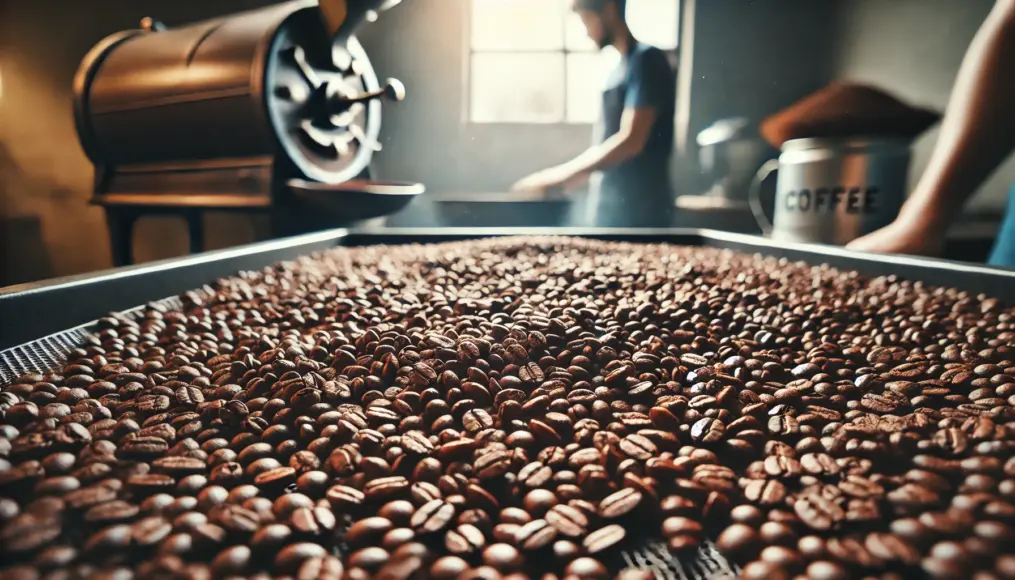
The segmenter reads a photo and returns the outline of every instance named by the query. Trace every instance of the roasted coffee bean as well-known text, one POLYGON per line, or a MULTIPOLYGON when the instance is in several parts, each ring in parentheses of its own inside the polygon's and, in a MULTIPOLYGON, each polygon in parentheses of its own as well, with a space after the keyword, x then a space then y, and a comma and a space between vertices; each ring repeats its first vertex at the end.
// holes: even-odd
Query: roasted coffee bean
POLYGON ((257 530, 261 518, 257 513, 249 509, 239 506, 228 504, 223 504, 212 509, 209 514, 209 519, 220 527, 229 532, 245 535, 251 534, 257 530))
POLYGON ((428 454, 434 450, 434 446, 426 435, 419 431, 410 431, 402 435, 401 440, 401 445, 411 452, 422 455, 428 454))
POLYGON ((626 536, 626 530, 622 526, 615 524, 611 524, 591 532, 584 538, 582 543, 587 552, 594 555, 612 549, 623 541, 626 536))
POLYGON ((760 539, 755 529, 745 524, 737 523, 726 528, 718 537, 716 541, 716 547, 725 555, 736 562, 745 563, 756 557, 761 548, 760 539))
POLYGON ((392 560, 391 555, 385 549, 378 547, 367 547, 352 553, 348 558, 348 564, 351 569, 361 569, 368 573, 376 572, 387 563, 392 560))
POLYGON ((121 500, 114 500, 93 506, 84 513, 83 517, 86 522, 101 525, 126 522, 134 519, 139 514, 140 510, 137 506, 121 500))
POLYGON ((454 580, 469 569, 469 564, 461 558, 456 556, 445 556, 436 560, 429 568, 429 576, 435 580, 454 580))
MULTIPOLYGON (((103 554, 115 553, 123 550, 129 547, 131 543, 132 533, 132 527, 121 524, 117 524, 105 528, 89 537, 85 543, 82 552, 98 558, 102 558, 103 554)), ((29 539, 36 534, 28 534, 29 539)), ((22 545, 19 541, 16 546, 22 545)))
POLYGON ((336 485, 327 490, 326 497, 333 507, 341 513, 347 513, 354 510, 363 504, 366 500, 366 496, 362 491, 343 485, 336 485))
POLYGON ((916 565, 920 559, 920 552, 906 541, 895 535, 884 533, 872 533, 867 536, 864 545, 873 557, 887 562, 896 561, 909 565, 916 565))
POLYGON ((168 536, 173 530, 173 525, 169 522, 160 516, 153 516, 137 521, 134 525, 132 531, 132 537, 135 544, 140 547, 148 547, 156 545, 168 536))
POLYGON ((764 470, 768 476, 785 478, 794 477, 800 475, 803 470, 801 463, 794 458, 785 456, 772 456, 766 458, 763 463, 764 470))
POLYGON ((848 496, 861 499, 878 498, 884 496, 884 489, 879 485, 862 476, 856 475, 849 475, 838 484, 839 489, 848 496))
POLYGON ((410 482, 401 476, 392 476, 372 480, 366 483, 363 489, 363 493, 365 501, 376 503, 385 501, 406 495, 410 487, 410 482))
POLYGON ((823 453, 807 453, 800 457, 800 465, 804 472, 820 477, 833 477, 839 474, 840 468, 833 458, 827 454, 823 453))
POLYGON ((86 510, 97 505, 115 500, 117 496, 117 491, 107 486, 97 484, 92 486, 72 491, 62 498, 69 508, 77 510, 86 510))
POLYGON ((232 546, 224 550, 214 557, 211 563, 211 567, 215 574, 220 577, 241 576, 246 573, 253 557, 251 549, 246 546, 232 546))
POLYGON ((694 538, 700 541, 703 531, 702 524, 690 518, 679 516, 674 516, 665 519, 662 524, 662 534, 664 538, 669 539, 682 536, 694 538))
POLYGON ((794 502, 794 511, 803 523, 814 530, 827 530, 839 525, 846 517, 845 511, 834 500, 817 493, 805 495, 794 502))
POLYGON ((442 494, 440 488, 433 484, 426 482, 418 482, 410 485, 410 495, 414 504, 421 505, 433 500, 442 498, 442 494))
MULTIPOLYGON (((553 493, 544 489, 537 489, 527 493, 523 499, 523 504, 529 518, 534 517, 542 517, 545 513, 559 502, 559 498, 553 493)), ((525 522, 517 522, 520 523, 525 523, 529 520, 525 522)))
POLYGON ((445 546, 450 553, 464 556, 474 554, 480 552, 485 546, 486 540, 482 532, 475 526, 468 524, 463 524, 452 530, 448 530, 445 535, 444 542, 445 546))
MULTIPOLYGON (((62 531, 58 522, 50 520, 35 523, 34 518, 28 521, 26 526, 14 525, 10 527, 5 527, 2 537, 3 541, 3 551, 6 553, 21 554, 33 552, 48 545, 59 537, 62 531)), ((111 526, 107 529, 115 538, 110 540, 111 545, 123 545, 123 534, 129 533, 129 528, 125 526, 111 526)), ((93 548, 107 540, 105 536, 100 535, 92 538, 96 541, 86 544, 85 549, 93 548)))
POLYGON ((588 517, 580 510, 570 505, 559 504, 549 509, 545 516, 546 521, 558 531, 562 535, 575 538, 584 536, 587 532, 589 521, 588 517))
POLYGON ((474 467, 477 476, 481 479, 487 480, 499 478, 507 473, 511 464, 511 457, 508 452, 499 450, 492 450, 481 455, 476 459, 474 467))
POLYGON ((744 496, 747 500, 761 506, 776 506, 783 502, 787 494, 786 489, 784 484, 777 480, 763 479, 757 480, 750 480, 743 490, 744 496))
POLYGON ((482 559, 485 564, 500 572, 510 572, 519 568, 524 563, 524 559, 517 549, 510 545, 501 543, 491 545, 484 550, 482 554, 482 559))
POLYGON ((394 523, 386 517, 378 516, 371 516, 358 521, 349 528, 345 534, 345 540, 351 547, 359 547, 368 546, 372 543, 376 543, 395 527, 394 523))
POLYGON ((260 527, 250 540, 250 544, 257 554, 267 554, 276 553, 283 547, 291 541, 292 531, 289 527, 283 524, 274 523, 260 527))
POLYGON ((456 511, 454 505, 440 499, 435 499, 424 504, 417 509, 410 519, 410 524, 413 529, 422 534, 439 532, 447 527, 450 522, 454 519, 456 511))
POLYGON ((293 511, 289 519, 289 525, 292 530, 307 537, 328 535, 334 530, 337 525, 337 520, 333 512, 329 509, 319 507, 313 508, 302 507, 293 511))
POLYGON ((340 580, 343 578, 344 570, 341 560, 334 556, 329 555, 322 557, 316 557, 305 560, 296 573, 296 580, 340 580))
POLYGON ((403 526, 408 525, 411 517, 415 510, 414 506, 411 502, 404 500, 394 500, 381 507, 377 515, 387 519, 397 526, 403 526))
POLYGON ((645 436, 637 434, 631 434, 621 439, 618 445, 619 448, 626 456, 642 461, 648 460, 657 454, 658 450, 655 444, 645 436))
POLYGON ((788 546, 795 545, 799 539, 796 530, 788 523, 773 521, 769 521, 762 524, 758 529, 759 538, 766 544, 771 545, 784 545, 788 546))
POLYGON ((493 527, 491 534, 491 536, 495 541, 507 543, 511 543, 515 542, 515 535, 520 526, 519 524, 507 523, 500 523, 493 527))
POLYGON ((530 488, 538 488, 547 484, 551 479, 553 475, 553 470, 548 466, 538 461, 527 464, 518 471, 518 483, 530 488))
POLYGON ((317 544, 309 543, 294 543, 287 546, 278 552, 274 559, 274 572, 281 574, 295 574, 308 560, 327 557, 326 549, 317 544))
POLYGON ((416 535, 414 531, 409 528, 394 528, 387 532, 380 541, 381 547, 390 551, 394 550, 405 544, 412 542, 416 539, 416 535))
POLYGON ((516 543, 522 548, 526 550, 538 550, 549 545, 556 539, 557 533, 557 529, 551 525, 544 519, 536 519, 521 526, 515 533, 516 543))
POLYGON ((599 505, 599 513, 604 518, 611 519, 620 517, 628 514, 635 510, 641 502, 643 497, 642 493, 632 488, 625 488, 608 496, 601 501, 599 505))
POLYGON ((725 434, 725 427, 722 422, 718 419, 710 417, 706 417, 697 421, 691 426, 690 433, 693 440, 697 442, 706 444, 718 442, 722 440, 725 434))
POLYGON ((940 495, 932 491, 921 485, 914 483, 907 483, 887 493, 886 496, 889 501, 903 509, 915 509, 921 511, 940 504, 941 500, 940 495))

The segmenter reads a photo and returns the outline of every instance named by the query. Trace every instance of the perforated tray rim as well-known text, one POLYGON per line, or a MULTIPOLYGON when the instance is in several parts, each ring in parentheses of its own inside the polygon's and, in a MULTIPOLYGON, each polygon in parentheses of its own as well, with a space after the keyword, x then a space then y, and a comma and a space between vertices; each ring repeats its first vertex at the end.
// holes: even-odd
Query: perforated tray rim
MULTIPOLYGON (((36 373, 45 374, 53 372, 68 361, 68 355, 74 349, 82 346, 97 326, 98 320, 43 337, 30 342, 0 351, 0 390, 12 384, 18 377, 28 373, 36 373)), ((134 307, 115 314, 119 317, 136 320, 148 307, 157 306, 168 308, 177 308, 183 305, 179 298, 175 296, 155 301, 144 305, 134 307)))
MULTIPOLYGON (((144 306, 123 310, 128 305, 152 302, 169 292, 181 292, 242 270, 258 269, 277 262, 340 245, 359 246, 378 244, 427 243, 513 235, 542 236, 546 235, 577 236, 619 241, 717 247, 854 270, 868 277, 892 275, 937 286, 956 287, 976 294, 985 293, 1015 305, 1015 271, 934 259, 865 254, 834 247, 779 243, 755 236, 685 228, 644 229, 531 228, 398 228, 352 231, 337 229, 99 273, 94 275, 0 289, 0 345, 19 344, 0 352, 0 390, 25 372, 48 372, 66 361, 66 355, 85 341, 95 322, 72 326, 119 308, 125 317, 142 313, 144 306), (28 329, 51 335, 24 342, 28 329)), ((736 577, 736 570, 707 542, 695 558, 679 563, 669 554, 665 545, 657 541, 623 554, 624 563, 654 571, 661 580, 723 579, 736 577)), ((155 302, 171 307, 180 305, 176 297, 155 302)))

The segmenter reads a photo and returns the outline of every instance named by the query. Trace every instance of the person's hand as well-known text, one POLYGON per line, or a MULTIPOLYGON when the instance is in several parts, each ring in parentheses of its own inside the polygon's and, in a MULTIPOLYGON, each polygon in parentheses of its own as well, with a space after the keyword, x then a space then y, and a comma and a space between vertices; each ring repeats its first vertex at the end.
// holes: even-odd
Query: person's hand
POLYGON ((847 249, 867 252, 914 255, 923 256, 934 256, 940 254, 943 244, 941 232, 935 227, 922 220, 912 220, 901 217, 891 224, 847 244, 847 249))
POLYGON ((532 174, 516 182, 510 189, 514 192, 519 192, 543 195, 562 192, 564 190, 571 189, 582 181, 581 176, 575 175, 565 168, 561 167, 552 167, 532 174))

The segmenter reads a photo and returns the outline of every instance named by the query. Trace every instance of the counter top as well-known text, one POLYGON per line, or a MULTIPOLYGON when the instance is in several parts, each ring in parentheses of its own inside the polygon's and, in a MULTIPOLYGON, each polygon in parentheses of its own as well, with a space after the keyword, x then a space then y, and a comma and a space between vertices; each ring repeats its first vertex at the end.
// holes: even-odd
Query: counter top
POLYGON ((971 239, 988 238, 992 240, 995 238, 1002 222, 1002 216, 998 215, 987 215, 977 215, 963 216, 948 230, 947 237, 955 239, 971 239))
MULTIPOLYGON (((582 203, 585 196, 582 192, 573 195, 548 197, 538 194, 499 191, 477 192, 429 192, 407 208, 385 220, 388 225, 398 227, 562 227, 572 222, 573 206, 582 203)), ((679 196, 674 217, 673 227, 705 228, 743 233, 758 234, 760 230, 750 210, 743 206, 725 207, 692 199, 705 196, 679 196)), ((965 214, 948 230, 947 241, 965 244, 973 243, 989 247, 996 235, 1002 219, 1000 212, 977 211, 965 214)))
MULTIPOLYGON (((386 219, 387 225, 398 227, 558 227, 582 225, 587 199, 584 194, 562 197, 548 197, 530 194, 501 192, 476 193, 464 192, 427 194, 414 202, 404 210, 386 219)), ((701 228, 752 234, 760 233, 760 229, 748 208, 694 207, 679 207, 674 213, 672 227, 701 228)))
POLYGON ((537 202, 558 203, 571 201, 571 196, 548 196, 541 194, 518 192, 442 192, 428 195, 428 199, 434 203, 524 203, 537 202))

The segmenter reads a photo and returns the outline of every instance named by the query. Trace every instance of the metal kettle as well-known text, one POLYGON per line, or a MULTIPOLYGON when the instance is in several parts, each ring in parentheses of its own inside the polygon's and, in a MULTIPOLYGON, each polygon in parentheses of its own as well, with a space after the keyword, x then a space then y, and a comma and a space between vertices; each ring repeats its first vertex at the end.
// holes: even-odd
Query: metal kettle
POLYGON ((696 135, 699 148, 699 168, 702 175, 709 185, 705 195, 724 200, 733 205, 747 206, 747 196, 751 181, 759 165, 763 162, 768 151, 768 147, 760 138, 749 120, 742 117, 734 117, 716 121, 696 135))

